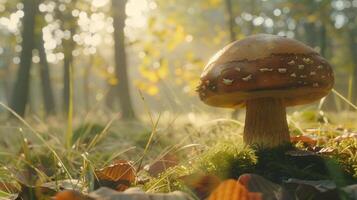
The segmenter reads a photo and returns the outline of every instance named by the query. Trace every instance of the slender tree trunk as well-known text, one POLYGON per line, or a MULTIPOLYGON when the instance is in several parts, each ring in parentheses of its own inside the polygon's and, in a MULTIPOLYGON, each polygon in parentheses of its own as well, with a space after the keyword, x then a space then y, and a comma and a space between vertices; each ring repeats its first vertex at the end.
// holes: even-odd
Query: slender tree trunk
POLYGON ((309 23, 304 23, 305 37, 305 39, 308 45, 314 48, 315 48, 317 44, 316 35, 317 35, 316 32, 316 28, 315 23, 313 23, 307 22, 309 23))
POLYGON ((353 28, 355 29, 350 30, 348 34, 350 47, 350 51, 352 55, 351 55, 354 65, 352 73, 353 79, 352 94, 352 98, 351 100, 353 104, 356 104, 357 102, 357 41, 356 36, 357 32, 357 28, 353 28))
MULTIPOLYGON (((255 11, 256 9, 256 0, 251 0, 249 1, 249 5, 248 7, 249 13, 253 14, 253 15, 257 12, 255 11)), ((246 31, 247 29, 246 35, 248 35, 248 36, 253 34, 255 26, 254 26, 252 21, 248 22, 248 25, 246 31)))
POLYGON ((93 61, 93 55, 90 55, 90 57, 88 65, 85 69, 83 79, 83 86, 84 94, 85 108, 88 112, 90 108, 90 77, 93 61))
POLYGON ((41 83, 43 99, 46 112, 47 115, 50 115, 55 114, 55 102, 53 92, 52 85, 50 77, 49 65, 47 61, 46 54, 44 47, 44 42, 43 40, 42 31, 40 30, 38 41, 38 48, 40 60, 40 71, 41 83))
POLYGON ((108 91, 106 95, 105 103, 108 109, 109 108, 111 111, 115 110, 114 102, 116 98, 115 97, 116 91, 116 87, 113 86, 108 84, 108 91))
MULTIPOLYGON (((70 97, 70 66, 73 60, 71 53, 66 52, 64 58, 64 64, 63 81, 63 102, 63 109, 64 113, 66 113, 68 112, 70 97)), ((64 51, 69 51, 68 49, 64 51)))
MULTIPOLYGON (((318 32, 318 39, 319 45, 318 45, 320 49, 320 53, 323 57, 327 58, 328 53, 327 52, 328 38, 325 24, 321 24, 319 28, 316 32, 318 32)), ((324 105, 325 109, 332 111, 333 110, 337 111, 335 100, 335 96, 333 95, 328 95, 325 100, 325 101, 324 105)), ((314 37, 309 36, 311 37, 310 40, 314 40, 314 37)))
MULTIPOLYGON (((236 39, 236 34, 234 30, 235 24, 235 23, 232 5, 232 1, 230 0, 225 0, 225 4, 226 10, 228 15, 227 22, 230 38, 230 42, 234 42, 236 39)), ((239 111, 240 110, 236 109, 231 113, 231 117, 234 119, 236 119, 238 117, 239 111)))
POLYGON ((10 101, 11 103, 11 77, 7 76, 7 74, 10 74, 10 68, 9 70, 10 63, 13 61, 9 58, 12 58, 8 52, 7 51, 10 47, 5 46, 7 47, 4 48, 5 50, 3 54, 4 68, 4 77, 2 77, 2 83, 4 88, 4 92, 5 98, 7 105, 10 101))
POLYGON ((324 57, 328 56, 327 55, 327 35, 326 28, 324 24, 322 24, 320 28, 320 54, 324 57))
POLYGON ((73 27, 72 26, 70 31, 71 33, 71 38, 68 40, 64 41, 64 61, 63 84, 64 85, 63 92, 63 109, 64 113, 68 113, 70 97, 70 75, 71 71, 70 68, 73 62, 73 57, 72 52, 74 49, 74 42, 72 38, 73 35, 75 31, 73 27))
POLYGON ((113 10, 112 8, 114 30, 115 52, 115 71, 117 79, 118 79, 117 90, 120 100, 120 105, 122 113, 122 119, 134 119, 135 117, 134 108, 133 110, 129 89, 129 84, 127 68, 127 64, 125 48, 125 38, 124 33, 125 21, 126 17, 125 10, 126 0, 112 0, 112 4, 113 10))
POLYGON ((235 24, 234 13, 233 15, 232 1, 230 0, 225 0, 226 9, 228 14, 228 18, 227 22, 229 30, 230 36, 230 41, 232 42, 236 40, 236 34, 234 30, 235 24))
POLYGON ((30 83, 30 72, 32 61, 32 51, 34 47, 34 37, 35 21, 35 17, 37 12, 38 4, 37 0, 23 0, 24 10, 23 24, 22 37, 22 50, 20 58, 21 59, 17 76, 17 79, 13 91, 12 98, 11 107, 15 112, 21 116, 25 115, 26 106, 28 102, 29 89, 30 83))

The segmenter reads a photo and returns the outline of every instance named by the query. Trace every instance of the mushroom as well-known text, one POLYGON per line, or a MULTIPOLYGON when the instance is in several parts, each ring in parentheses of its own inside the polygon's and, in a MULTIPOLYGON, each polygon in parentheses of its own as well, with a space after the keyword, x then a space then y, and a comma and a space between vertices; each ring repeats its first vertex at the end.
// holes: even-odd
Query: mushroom
POLYGON ((286 116, 286 107, 310 103, 319 99, 327 95, 333 86, 334 82, 334 78, 332 69, 329 63, 315 51, 306 45, 298 41, 284 37, 266 34, 257 34, 229 44, 213 56, 205 67, 201 77, 201 82, 197 90, 202 101, 211 106, 231 108, 246 107, 246 114, 243 138, 245 144, 252 145, 258 145, 265 148, 278 146, 282 144, 290 142, 289 131, 286 116))

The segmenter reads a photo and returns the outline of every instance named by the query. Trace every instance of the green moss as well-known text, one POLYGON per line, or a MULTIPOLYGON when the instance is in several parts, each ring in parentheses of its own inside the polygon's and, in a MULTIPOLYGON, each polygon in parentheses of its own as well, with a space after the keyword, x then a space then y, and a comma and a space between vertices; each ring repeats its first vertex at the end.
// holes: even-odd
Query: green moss
POLYGON ((254 166, 257 161, 253 151, 247 148, 244 148, 242 144, 236 144, 232 142, 221 142, 202 155, 198 164, 198 167, 200 170, 215 174, 222 178, 227 178, 234 177, 238 174, 247 173, 251 172, 252 166, 254 166))
POLYGON ((317 155, 290 155, 285 152, 298 149, 290 145, 287 145, 271 149, 252 149, 244 148, 231 142, 225 142, 214 147, 202 155, 202 157, 198 164, 200 170, 204 170, 208 173, 212 173, 222 178, 237 178, 244 173, 254 173, 262 176, 274 182, 279 183, 288 178, 295 178, 309 180, 324 180, 322 179, 334 180, 340 186, 350 184, 356 181, 353 177, 339 161, 331 157, 324 157, 317 155))

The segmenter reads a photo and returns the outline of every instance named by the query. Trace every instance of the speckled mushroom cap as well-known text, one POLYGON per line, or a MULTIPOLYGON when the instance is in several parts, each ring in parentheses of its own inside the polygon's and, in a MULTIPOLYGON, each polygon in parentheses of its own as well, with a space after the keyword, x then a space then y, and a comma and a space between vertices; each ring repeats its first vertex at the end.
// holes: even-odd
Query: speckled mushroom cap
POLYGON ((284 37, 266 34, 260 34, 251 36, 239 41, 234 42, 226 46, 210 59, 201 76, 201 82, 197 90, 202 101, 209 105, 221 107, 231 107, 244 106, 246 100, 258 98, 273 97, 284 99, 285 106, 291 106, 309 103, 317 100, 327 95, 333 86, 334 82, 334 78, 332 69, 329 63, 315 51, 306 45, 298 41, 284 37))

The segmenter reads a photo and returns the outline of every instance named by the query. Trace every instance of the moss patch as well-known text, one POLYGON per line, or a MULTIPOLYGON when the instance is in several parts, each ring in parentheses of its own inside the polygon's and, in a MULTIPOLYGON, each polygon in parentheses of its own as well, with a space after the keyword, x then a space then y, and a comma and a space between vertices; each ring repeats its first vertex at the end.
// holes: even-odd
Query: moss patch
POLYGON ((294 178, 308 180, 333 180, 340 186, 351 184, 357 181, 357 179, 353 178, 353 174, 349 173, 338 161, 332 157, 325 157, 318 155, 292 155, 286 152, 291 151, 300 150, 291 145, 288 145, 272 149, 253 149, 243 148, 242 145, 237 145, 230 142, 226 142, 217 145, 203 155, 198 165, 200 170, 204 170, 208 173, 212 173, 224 179, 231 178, 237 178, 244 173, 252 173, 260 175, 274 182, 279 183, 289 178, 294 178))

